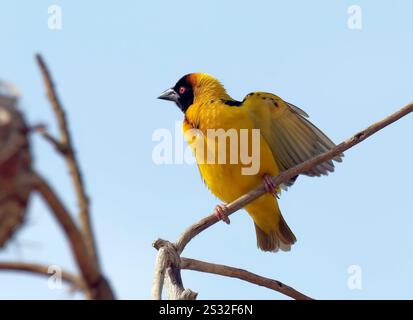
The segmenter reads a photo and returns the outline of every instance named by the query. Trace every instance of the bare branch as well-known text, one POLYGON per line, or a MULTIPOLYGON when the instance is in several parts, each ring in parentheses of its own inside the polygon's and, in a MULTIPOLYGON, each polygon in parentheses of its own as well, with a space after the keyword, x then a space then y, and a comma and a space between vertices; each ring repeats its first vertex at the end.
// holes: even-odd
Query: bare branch
POLYGON ((32 181, 34 189, 38 191, 46 202, 68 238, 71 249, 86 285, 90 292, 90 296, 94 299, 113 299, 114 295, 107 281, 101 273, 95 261, 86 247, 83 236, 74 222, 69 213, 55 192, 43 178, 37 174, 33 173, 32 181))
POLYGON ((45 126, 37 126, 35 129, 35 131, 41 134, 43 138, 51 144, 55 149, 57 151, 62 155, 65 156, 68 152, 67 146, 61 143, 58 139, 53 136, 46 130, 45 126))
POLYGON ((168 263, 165 250, 164 251, 163 249, 158 251, 157 258, 155 264, 155 269, 153 281, 152 286, 152 295, 151 295, 153 300, 161 300, 162 298, 162 292, 165 280, 165 275, 168 263))
POLYGON ((224 265, 210 263, 198 260, 181 257, 181 269, 185 269, 202 272, 210 273, 228 277, 236 278, 261 286, 274 290, 292 298, 298 300, 311 300, 313 299, 301 293, 290 286, 286 285, 279 281, 264 277, 258 275, 245 270, 224 265))
MULTIPOLYGON (((65 151, 64 156, 70 171, 73 183, 77 197, 80 211, 79 215, 86 244, 88 249, 96 261, 97 266, 99 267, 99 263, 96 244, 94 238, 89 209, 89 199, 86 192, 79 164, 75 153, 64 110, 57 94, 53 80, 45 62, 41 55, 37 53, 36 59, 42 74, 47 92, 47 95, 53 108, 58 123, 60 134, 60 149, 65 151)), ((53 142, 53 138, 48 140, 53 142)))
POLYGON ((152 299, 159 300, 161 299, 162 291, 164 281, 165 279, 168 287, 168 298, 172 300, 196 300, 197 294, 189 289, 185 289, 183 285, 180 270, 180 259, 176 249, 173 244, 166 240, 158 239, 152 244, 158 251, 157 261, 156 263, 154 279, 152 287, 152 299))
MULTIPOLYGON (((273 181, 276 186, 288 181, 292 178, 326 161, 330 160, 364 140, 380 130, 403 117, 413 111, 413 102, 398 111, 378 122, 361 131, 329 151, 306 161, 292 168, 281 173, 277 176, 273 177, 273 181)), ((176 242, 176 247, 179 254, 183 251, 186 245, 198 234, 219 221, 213 213, 194 224, 185 231, 176 242)), ((225 212, 229 215, 241 209, 245 206, 265 193, 264 185, 261 185, 254 189, 227 205, 228 210, 225 212)))
MULTIPOLYGON (((35 263, 19 262, 0 262, 0 270, 7 271, 21 271, 45 276, 49 278, 52 274, 49 273, 49 265, 35 263)), ((63 270, 61 274, 62 280, 70 284, 73 289, 77 289, 82 291, 86 289, 81 279, 77 276, 69 272, 63 270)))

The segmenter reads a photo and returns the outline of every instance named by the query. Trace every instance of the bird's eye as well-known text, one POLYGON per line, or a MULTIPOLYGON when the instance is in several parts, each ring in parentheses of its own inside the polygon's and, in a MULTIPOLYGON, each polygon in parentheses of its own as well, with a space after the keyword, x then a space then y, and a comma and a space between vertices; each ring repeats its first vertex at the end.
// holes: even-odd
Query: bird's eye
POLYGON ((179 94, 181 94, 181 95, 185 93, 186 92, 186 88, 182 86, 179 88, 179 94))

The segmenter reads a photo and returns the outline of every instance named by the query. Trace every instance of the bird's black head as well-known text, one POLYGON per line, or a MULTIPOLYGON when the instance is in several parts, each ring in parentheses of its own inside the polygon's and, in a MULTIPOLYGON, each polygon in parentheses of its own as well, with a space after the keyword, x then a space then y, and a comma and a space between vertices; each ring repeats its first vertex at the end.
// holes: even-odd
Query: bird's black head
POLYGON ((189 74, 184 76, 177 82, 173 88, 168 89, 161 94, 158 98, 159 99, 167 100, 175 102, 181 110, 185 113, 188 108, 193 104, 194 100, 194 96, 193 85, 191 79, 191 75, 189 74))

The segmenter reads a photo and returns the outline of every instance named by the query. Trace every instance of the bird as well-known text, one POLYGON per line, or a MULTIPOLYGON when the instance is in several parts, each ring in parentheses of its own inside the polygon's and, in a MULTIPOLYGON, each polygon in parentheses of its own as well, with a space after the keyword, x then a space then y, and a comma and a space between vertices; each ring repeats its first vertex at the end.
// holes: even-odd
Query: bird
MULTIPOLYGON (((335 147, 334 142, 308 120, 309 116, 305 111, 273 94, 265 92, 254 92, 247 94, 242 101, 233 99, 218 79, 206 73, 189 73, 179 79, 173 87, 164 91, 158 98, 174 102, 184 114, 183 132, 188 144, 192 147, 203 181, 212 193, 225 203, 215 206, 214 213, 219 220, 230 223, 226 205, 259 185, 263 184, 267 192, 244 207, 253 220, 256 233, 257 247, 263 251, 275 252, 280 251, 290 251, 292 246, 296 241, 296 237, 286 222, 279 208, 277 199, 282 189, 286 189, 295 183, 297 176, 277 188, 273 183, 272 177, 301 163, 335 147), (245 136, 249 138, 248 147, 252 147, 252 133, 254 129, 259 135, 256 140, 258 147, 259 169, 253 174, 243 174, 245 167, 240 161, 227 161, 232 152, 241 152, 241 148, 227 139, 224 143, 224 151, 225 161, 217 161, 217 156, 214 152, 219 151, 217 146, 218 136, 208 135, 211 130, 232 131, 237 137, 238 144, 242 144, 241 138, 243 130, 248 132, 245 136), (205 159, 212 152, 211 159, 205 159)), ((303 173, 308 176, 322 176, 334 171, 335 167, 333 161, 341 162, 343 154, 316 166, 303 173)))

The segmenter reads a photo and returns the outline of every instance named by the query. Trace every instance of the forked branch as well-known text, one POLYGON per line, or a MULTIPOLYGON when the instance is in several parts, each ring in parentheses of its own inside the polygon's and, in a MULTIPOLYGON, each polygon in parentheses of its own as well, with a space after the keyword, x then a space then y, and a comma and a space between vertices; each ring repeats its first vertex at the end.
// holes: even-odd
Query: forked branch
MULTIPOLYGON (((93 299, 114 299, 114 294, 108 282, 101 272, 90 219, 89 200, 85 188, 79 164, 73 146, 64 110, 58 96, 50 73, 43 59, 39 54, 35 56, 43 77, 47 94, 56 117, 61 137, 56 138, 49 134, 43 126, 39 125, 30 129, 40 132, 47 141, 51 143, 64 158, 69 169, 80 209, 79 216, 82 227, 79 227, 52 187, 38 174, 31 169, 26 179, 30 189, 39 192, 47 204, 67 238, 81 275, 79 277, 82 283, 82 287, 88 296, 93 299)), ((1 264, 1 269, 5 270, 9 269, 47 274, 46 266, 27 263, 10 263, 1 264)), ((14 150, 22 147, 21 141, 10 139, 11 148, 4 148, 0 158, 0 163, 7 160, 14 150)), ((80 282, 76 277, 64 272, 63 276, 67 281, 80 282)))
POLYGON ((88 250, 94 258, 99 267, 98 255, 91 222, 90 213, 89 198, 86 191, 79 163, 76 156, 66 118, 65 112, 62 105, 56 90, 54 82, 47 66, 44 60, 40 54, 36 54, 36 59, 42 74, 48 98, 51 104, 56 117, 60 133, 60 137, 59 140, 53 137, 44 130, 42 132, 43 136, 56 147, 56 148, 64 157, 71 174, 73 185, 77 196, 79 208, 79 216, 82 227, 82 232, 84 236, 88 250))
POLYGON ((102 274, 95 261, 88 251, 82 234, 73 220, 68 211, 58 196, 50 185, 39 175, 33 172, 32 179, 32 184, 34 189, 38 191, 47 204, 67 238, 72 251, 87 288, 88 296, 94 299, 113 299, 114 295, 106 279, 102 274))
POLYGON ((37 54, 36 59, 43 77, 48 98, 50 102, 57 121, 60 134, 58 139, 49 134, 44 127, 40 127, 36 130, 41 133, 46 140, 53 145, 58 152, 63 156, 70 171, 73 186, 76 194, 79 207, 79 216, 81 227, 79 228, 55 192, 43 178, 37 174, 33 172, 33 186, 42 196, 50 208, 68 238, 72 251, 79 268, 89 296, 94 299, 114 299, 114 294, 108 282, 101 272, 98 258, 97 249, 93 233, 90 214, 89 199, 87 195, 79 163, 76 156, 64 109, 58 95, 50 72, 44 60, 41 55, 37 54))

